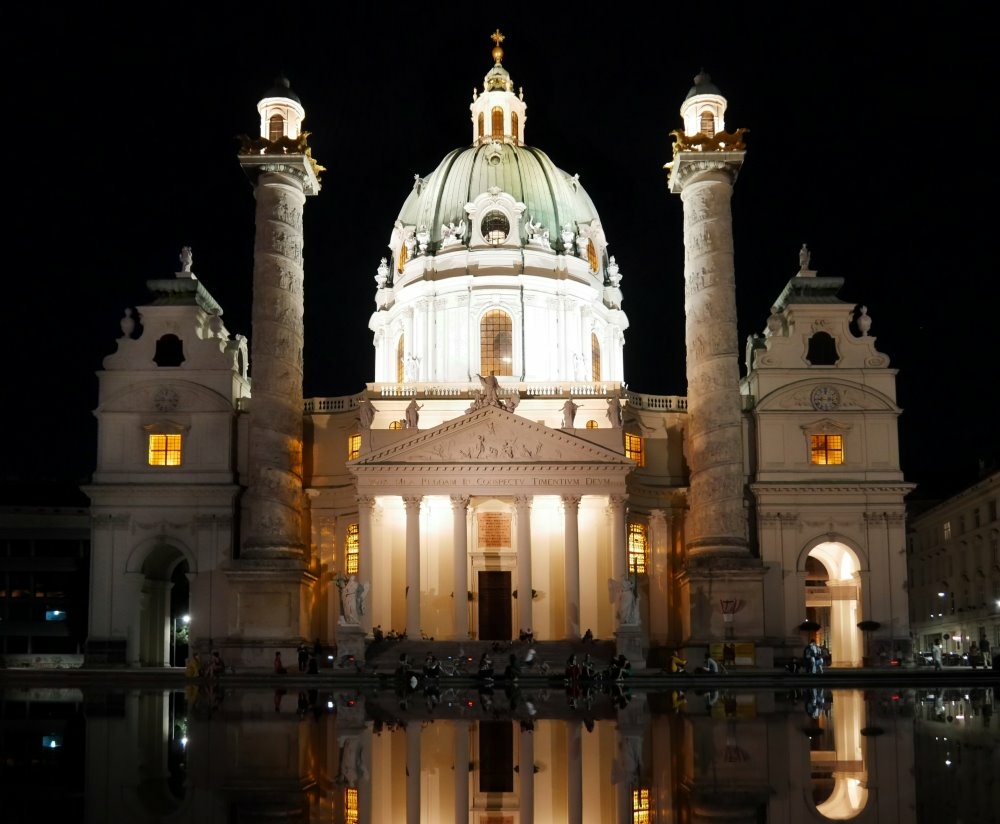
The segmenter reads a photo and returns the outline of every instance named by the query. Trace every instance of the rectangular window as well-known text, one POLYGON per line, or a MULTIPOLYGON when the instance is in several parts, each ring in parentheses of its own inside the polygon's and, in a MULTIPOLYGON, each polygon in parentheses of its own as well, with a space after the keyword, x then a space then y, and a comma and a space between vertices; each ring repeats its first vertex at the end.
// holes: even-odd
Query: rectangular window
POLYGON ((633 824, 649 824, 653 821, 651 807, 651 790, 647 787, 637 787, 632 790, 632 818, 633 824))
POLYGON ((345 573, 349 575, 352 574, 357 574, 359 563, 359 527, 357 523, 348 524, 345 540, 345 573))
POLYGON ((992 500, 988 503, 989 517, 990 522, 996 521, 998 517, 998 508, 996 500, 992 500))
POLYGON ((361 441, 361 434, 351 434, 348 439, 348 460, 355 460, 360 457, 361 441))
POLYGON ((182 434, 149 434, 148 462, 149 466, 181 466, 182 434))
POLYGON ((811 465, 838 465, 843 464, 843 436, 839 435, 819 434, 810 435, 811 465))
POLYGON ((952 530, 950 521, 946 521, 943 525, 943 536, 946 541, 951 539, 952 535, 952 530))
POLYGON ((647 569, 648 541, 646 524, 641 523, 628 523, 628 570, 632 573, 646 573, 647 569))
POLYGON ((625 455, 636 462, 637 466, 641 467, 644 466, 644 448, 643 439, 639 436, 627 433, 625 435, 625 455))
POLYGON ((359 818, 358 790, 353 788, 346 788, 344 798, 344 820, 345 824, 358 824, 359 818))

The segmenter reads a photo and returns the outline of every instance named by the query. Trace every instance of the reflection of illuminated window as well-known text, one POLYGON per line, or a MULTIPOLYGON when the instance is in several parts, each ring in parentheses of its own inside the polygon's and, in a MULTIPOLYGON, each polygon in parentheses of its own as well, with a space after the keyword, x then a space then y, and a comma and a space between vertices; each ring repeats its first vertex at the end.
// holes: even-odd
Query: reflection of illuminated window
POLYGON ((816 465, 836 465, 843 464, 843 435, 814 434, 810 436, 810 446, 811 464, 816 465))
POLYGON ((636 573, 645 573, 647 569, 647 561, 648 545, 647 528, 644 523, 628 523, 628 571, 636 573))
POLYGON ((648 787, 639 787, 632 790, 632 820, 633 824, 651 824, 652 820, 650 790, 648 787))
POLYGON ((346 788, 344 798, 344 824, 358 824, 359 820, 358 805, 358 790, 353 788, 346 788))
POLYGON ((181 466, 182 434, 149 434, 148 462, 149 466, 181 466))
POLYGON ((625 435, 625 455, 636 462, 639 467, 644 466, 644 460, 643 439, 639 436, 627 433, 625 435))
POLYGON ((354 460, 360 457, 361 439, 360 434, 351 434, 348 439, 348 460, 354 460))
POLYGON ((345 538, 345 574, 356 574, 358 571, 359 547, 359 527, 357 523, 352 523, 347 526, 347 530, 345 538))

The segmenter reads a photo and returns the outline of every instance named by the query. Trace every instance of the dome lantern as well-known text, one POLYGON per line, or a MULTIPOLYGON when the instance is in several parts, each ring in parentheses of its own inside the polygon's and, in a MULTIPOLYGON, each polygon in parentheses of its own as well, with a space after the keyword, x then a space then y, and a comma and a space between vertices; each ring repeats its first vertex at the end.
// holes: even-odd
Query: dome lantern
POLYGON ((505 38, 498 28, 491 37, 495 43, 492 53, 494 64, 484 78, 482 94, 474 91, 470 108, 472 116, 473 145, 482 145, 492 142, 511 143, 521 146, 524 142, 524 126, 526 118, 526 105, 523 100, 523 93, 515 94, 512 79, 502 64, 503 50, 500 45, 505 38))

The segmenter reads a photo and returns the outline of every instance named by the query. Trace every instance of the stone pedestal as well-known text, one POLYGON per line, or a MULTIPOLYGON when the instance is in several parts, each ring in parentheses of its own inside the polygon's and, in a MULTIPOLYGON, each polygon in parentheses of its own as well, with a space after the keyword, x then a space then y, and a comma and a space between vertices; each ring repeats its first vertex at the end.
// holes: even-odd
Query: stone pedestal
POLYGON ((344 663, 351 655, 359 665, 363 665, 365 658, 365 638, 366 634, 364 629, 361 625, 339 623, 337 627, 337 660, 334 667, 339 668, 349 665, 344 663))
POLYGON ((628 625, 619 627, 615 634, 616 642, 616 655, 625 655, 633 671, 645 670, 645 651, 643 647, 643 637, 642 628, 637 625, 628 625))

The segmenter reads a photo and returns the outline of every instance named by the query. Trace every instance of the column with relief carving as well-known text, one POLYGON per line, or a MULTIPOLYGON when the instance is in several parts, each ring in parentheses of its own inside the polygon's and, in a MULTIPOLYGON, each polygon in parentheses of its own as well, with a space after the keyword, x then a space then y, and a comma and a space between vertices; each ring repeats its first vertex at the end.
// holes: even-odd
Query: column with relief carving
POLYGON ((533 628, 532 599, 533 588, 531 538, 531 508, 532 498, 528 496, 519 496, 514 499, 516 519, 517 557, 517 589, 518 593, 517 604, 519 630, 524 631, 533 628))
POLYGON ((688 396, 686 455, 690 469, 689 514, 685 523, 686 547, 690 561, 718 557, 749 556, 745 519, 742 426, 731 201, 733 186, 744 159, 743 130, 727 134, 724 121, 726 100, 703 72, 680 107, 685 129, 674 131, 673 159, 670 165, 670 190, 681 195, 684 211, 686 349, 688 396))
POLYGON ((564 511, 564 536, 565 592, 566 638, 575 639, 580 638, 580 572, 579 549, 579 526, 578 517, 581 495, 564 495, 562 499, 564 511))
POLYGON ((361 617, 361 625, 366 631, 371 629, 373 624, 372 617, 376 602, 376 594, 373 587, 372 572, 374 544, 373 535, 376 498, 372 496, 357 496, 358 510, 358 569, 357 576, 359 583, 363 585, 370 594, 370 601, 361 617))
POLYGON ((468 530, 467 521, 469 496, 451 495, 453 519, 453 562, 454 574, 453 589, 455 636, 456 640, 466 640, 469 636, 468 605, 468 530))
POLYGON ((406 573, 406 610, 407 620, 406 631, 411 638, 419 638, 421 627, 420 596, 420 510, 422 498, 418 496, 404 496, 406 519, 405 565, 406 573))

